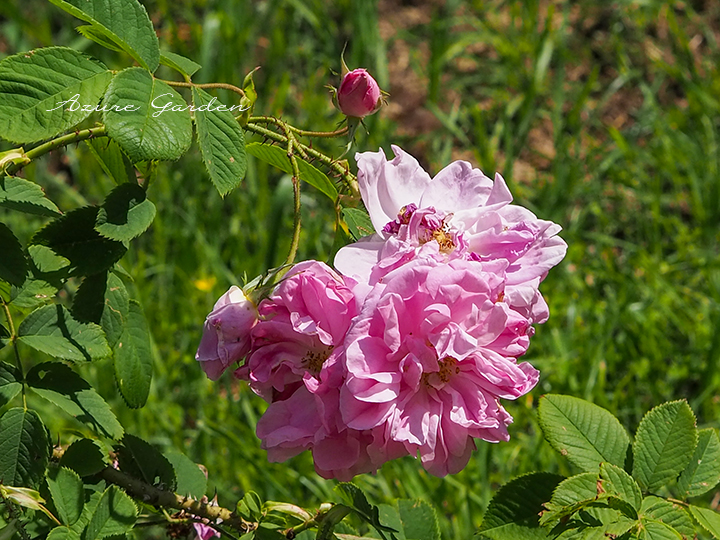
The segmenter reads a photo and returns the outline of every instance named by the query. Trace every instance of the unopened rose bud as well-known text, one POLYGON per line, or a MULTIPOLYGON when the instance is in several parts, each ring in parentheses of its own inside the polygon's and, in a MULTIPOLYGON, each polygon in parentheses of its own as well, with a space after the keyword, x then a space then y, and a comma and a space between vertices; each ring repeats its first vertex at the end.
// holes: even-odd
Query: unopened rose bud
POLYGON ((207 317, 205 321, 202 338, 196 354, 196 360, 201 362, 201 367, 210 379, 217 380, 230 365, 242 359, 249 351, 251 343, 250 332, 258 319, 258 313, 255 304, 247 298, 243 290, 236 286, 232 286, 215 304, 213 310, 207 317))
POLYGON ((344 76, 337 94, 337 100, 340 111, 347 116, 361 118, 375 113, 380 107, 382 103, 381 91, 378 84, 374 79, 365 69, 360 68, 349 72, 344 76))

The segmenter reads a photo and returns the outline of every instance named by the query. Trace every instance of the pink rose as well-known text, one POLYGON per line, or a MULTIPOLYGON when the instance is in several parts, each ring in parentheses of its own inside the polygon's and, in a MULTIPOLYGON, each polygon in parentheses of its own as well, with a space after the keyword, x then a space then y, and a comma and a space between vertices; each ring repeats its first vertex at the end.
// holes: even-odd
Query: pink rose
POLYGON ((346 116, 362 118, 376 112, 380 107, 382 103, 380 88, 375 80, 365 69, 360 68, 349 72, 344 76, 337 94, 337 100, 340 111, 346 116))
POLYGON ((254 304, 250 301, 239 287, 233 285, 215 304, 212 311, 205 320, 202 338, 196 354, 196 360, 200 362, 202 368, 211 380, 217 380, 230 365, 243 359, 250 349, 250 339, 251 331, 258 319, 258 312, 254 304))
POLYGON ((417 257, 428 257, 445 262, 456 259, 483 261, 505 260, 508 264, 506 271, 506 302, 534 323, 544 322, 548 315, 547 306, 538 290, 539 283, 551 268, 560 262, 568 247, 558 235, 560 225, 539 219, 527 209, 511 204, 512 197, 501 175, 496 174, 494 181, 464 161, 453 162, 432 178, 423 170, 415 159, 394 145, 395 158, 389 162, 382 151, 356 154, 359 170, 358 179, 361 195, 377 233, 341 249, 336 256, 334 264, 341 273, 372 286, 388 272, 417 257))
POLYGON ((193 525, 195 532, 196 536, 196 540, 209 540, 214 537, 219 537, 222 535, 213 528, 208 525, 196 521, 193 525))
POLYGON ((437 477, 458 472, 466 465, 474 447, 473 437, 493 442, 509 439, 506 426, 513 420, 500 404, 499 399, 515 399, 531 390, 537 384, 539 373, 528 363, 517 363, 515 356, 525 353, 529 323, 503 302, 505 260, 484 263, 457 259, 446 263, 418 258, 390 272, 370 292, 345 341, 346 380, 340 392, 340 411, 348 427, 359 431, 382 429, 389 439, 387 444, 400 443, 411 456, 419 452, 424 467, 437 477))

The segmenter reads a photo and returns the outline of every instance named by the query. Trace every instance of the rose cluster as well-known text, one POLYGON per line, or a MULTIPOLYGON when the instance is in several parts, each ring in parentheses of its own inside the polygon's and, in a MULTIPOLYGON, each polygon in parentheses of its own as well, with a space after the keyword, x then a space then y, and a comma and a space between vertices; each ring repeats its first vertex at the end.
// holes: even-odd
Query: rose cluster
POLYGON ((564 257, 567 245, 557 234, 561 228, 514 204, 502 176, 496 175, 494 181, 464 161, 456 161, 431 178, 411 155, 394 146, 395 157, 389 162, 382 151, 357 154, 361 195, 377 233, 341 249, 334 260, 336 271, 320 261, 306 261, 294 266, 271 294, 256 307, 236 287, 221 298, 208 318, 197 357, 211 378, 216 378, 232 363, 245 360, 234 373, 270 404, 256 428, 271 461, 283 461, 310 448, 318 474, 347 481, 356 474, 375 471, 386 461, 405 455, 419 456, 426 471, 438 476, 456 473, 468 463, 477 438, 492 442, 507 441, 511 419, 499 399, 515 399, 531 390, 538 381, 538 371, 528 363, 516 360, 526 352, 534 324, 545 322, 549 313, 538 286, 549 270, 564 257))

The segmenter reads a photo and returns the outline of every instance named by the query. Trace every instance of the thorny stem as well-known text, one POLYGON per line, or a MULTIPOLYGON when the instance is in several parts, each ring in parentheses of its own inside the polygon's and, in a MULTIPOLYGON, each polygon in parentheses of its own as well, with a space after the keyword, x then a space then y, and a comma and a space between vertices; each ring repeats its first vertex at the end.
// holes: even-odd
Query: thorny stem
POLYGON ((225 83, 206 83, 202 84, 187 82, 182 82, 159 79, 156 79, 171 86, 189 88, 193 88, 224 89, 232 91, 245 98, 245 92, 239 87, 225 83))
MULTIPOLYGON (((288 125, 287 127, 292 131, 300 136, 324 138, 330 138, 340 136, 346 134, 349 130, 347 125, 335 131, 324 131, 320 132, 316 131, 304 130, 288 125)), ((278 125, 279 120, 277 118, 269 116, 254 116, 249 118, 248 122, 263 123, 272 123, 278 125)))
POLYGON ((149 505, 185 511, 196 516, 208 519, 212 522, 218 521, 229 527, 244 533, 253 530, 257 527, 256 523, 247 522, 226 508, 199 501, 195 499, 181 496, 170 491, 163 490, 132 477, 123 472, 109 466, 98 473, 101 478, 110 483, 120 486, 133 497, 149 505))
POLYGON ((287 146, 287 155, 290 160, 293 172, 292 177, 294 204, 294 218, 293 233, 290 250, 284 264, 289 265, 293 263, 298 249, 301 225, 301 210, 300 187, 300 177, 299 168, 296 157, 293 150, 297 142, 289 129, 286 128, 287 146))
MULTIPOLYGON (((344 180, 351 192, 350 197, 354 199, 360 199, 359 189, 355 175, 350 172, 348 168, 341 163, 318 151, 304 144, 297 142, 296 148, 305 152, 311 157, 321 162, 344 180)), ((281 128, 284 122, 274 117, 252 117, 244 129, 263 136, 275 142, 287 144, 287 137, 259 125, 254 120, 260 123, 273 124, 281 128)))
POLYGON ((25 153, 26 161, 12 164, 5 171, 7 175, 12 175, 34 160, 58 148, 83 141, 95 137, 102 137, 107 136, 106 127, 100 124, 99 126, 67 134, 40 145, 25 153))

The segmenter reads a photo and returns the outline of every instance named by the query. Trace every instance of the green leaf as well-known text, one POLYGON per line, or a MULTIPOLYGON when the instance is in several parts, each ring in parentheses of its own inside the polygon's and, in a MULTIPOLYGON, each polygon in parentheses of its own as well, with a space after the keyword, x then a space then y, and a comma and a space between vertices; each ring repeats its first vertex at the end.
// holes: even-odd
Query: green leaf
POLYGON ((643 523, 643 527, 637 532, 637 538, 641 540, 685 540, 678 531, 663 523, 658 521, 650 521, 643 523))
POLYGON ((46 198, 44 191, 38 184, 18 177, 0 176, 0 207, 1 207, 26 213, 50 217, 60 216, 61 212, 53 202, 46 198))
POLYGON ((70 445, 63 454, 58 465, 71 469, 82 477, 93 475, 99 472, 109 465, 108 461, 104 452, 100 446, 99 442, 85 438, 77 440, 70 445))
POLYGON ((212 181, 222 197, 238 186, 245 175, 247 162, 244 135, 242 130, 231 112, 223 104, 213 103, 216 99, 201 89, 193 88, 192 92, 198 143, 202 154, 203 160, 212 181))
POLYGON ((78 533, 66 526, 59 526, 52 529, 47 536, 47 540, 80 540, 80 537, 78 533))
POLYGON ((123 429, 108 405, 98 393, 83 379, 70 368, 63 364, 55 362, 48 362, 34 366, 27 375, 27 383, 38 394, 94 429, 99 434, 118 440, 123 434, 123 429))
MULTIPOLYGON (((287 155, 286 151, 276 146, 255 142, 247 145, 246 149, 248 153, 265 162, 289 174, 292 174, 292 167, 287 155)), ((332 200, 335 201, 338 195, 337 189, 333 183, 325 174, 312 165, 303 160, 298 157, 298 165, 301 179, 318 189, 332 200)))
POLYGON ((75 320, 64 306, 58 304, 39 307, 24 319, 18 329, 19 341, 37 350, 55 357, 75 361, 89 361, 109 356, 111 352, 102 329, 98 325, 91 323, 82 323, 75 320))
MULTIPOLYGON (((144 7, 135 0, 49 0, 54 4, 72 15, 94 26, 94 34, 101 34, 105 41, 109 41, 132 57, 143 67, 151 71, 155 71, 159 64, 159 47, 156 33, 144 7)), ((98 41, 102 45, 106 44, 102 41, 98 41)))
POLYGON ((192 138, 192 125, 185 101, 176 91, 165 83, 155 79, 146 70, 139 68, 128 68, 117 74, 110 84, 104 99, 105 110, 103 116, 109 136, 119 144, 133 162, 148 160, 175 160, 184 154, 190 146, 192 138), (163 109, 169 105, 181 109, 176 111, 163 109))
POLYGON ((73 49, 62 47, 48 47, 8 57, 0 61, 0 133, 4 139, 21 143, 38 141, 52 137, 75 126, 91 114, 100 100, 112 77, 111 73, 104 65, 73 49))
POLYGON ((49 300, 53 298, 57 291, 57 288, 44 280, 32 279, 27 279, 21 288, 13 287, 10 303, 15 307, 22 309, 33 309, 40 305, 46 304, 49 300))
POLYGON ((113 41, 106 30, 100 26, 86 25, 82 25, 77 27, 76 26, 76 31, 88 39, 97 43, 110 50, 118 52, 123 52, 123 49, 113 41))
POLYGON ((694 497, 707 492, 717 485, 720 480, 720 440, 715 429, 709 428, 698 431, 698 443, 690 461, 678 480, 678 489, 687 497, 694 497))
POLYGON ((129 306, 130 302, 127 290, 122 280, 112 272, 105 272, 86 277, 78 289, 73 302, 72 312, 74 317, 81 322, 89 322, 100 324, 104 332, 110 347, 115 347, 121 337, 129 316, 129 306))
POLYGON ((550 500, 554 491, 564 477, 555 474, 539 472, 522 476, 514 479, 500 488, 491 501, 485 514, 478 533, 482 536, 498 540, 505 538, 515 538, 519 540, 542 539, 546 538, 546 532, 539 527, 539 515, 543 508, 543 504, 550 500))
POLYGON ((107 488, 98 502, 83 534, 83 540, 94 540, 127 533, 133 526, 137 518, 137 508, 131 498, 116 486, 112 485, 107 488))
POLYGON ((82 480, 78 474, 70 469, 62 467, 53 467, 48 472, 47 478, 48 482, 48 486, 60 518, 63 523, 68 526, 74 524, 79 518, 82 512, 84 505, 84 489, 82 480))
POLYGON ((698 507, 693 505, 689 505, 689 510, 698 523, 715 537, 715 538, 720 540, 720 514, 712 510, 698 507))
POLYGON ((174 69, 187 77, 190 77, 196 73, 202 66, 193 61, 192 60, 178 54, 168 51, 160 50, 160 63, 174 69))
POLYGON ((131 161, 116 142, 109 138, 102 139, 89 139, 85 141, 88 147, 99 163, 104 172, 114 180, 116 184, 120 185, 129 182, 137 182, 137 176, 131 161))
POLYGON ((248 521, 259 521, 262 516, 262 501, 255 491, 247 491, 242 498, 236 505, 236 510, 238 514, 248 521))
POLYGON ((0 408, 1 408, 8 404, 22 389, 22 376, 15 366, 4 362, 0 362, 0 408))
POLYGON ((695 528, 690 516, 684 508, 680 506, 662 498, 654 496, 648 496, 642 501, 642 505, 640 511, 641 517, 641 521, 653 520, 662 522, 678 531, 682 535, 689 538, 693 537, 695 532, 695 528))
POLYGON ((165 452, 164 456, 171 464, 174 470, 177 481, 176 493, 184 496, 189 495, 194 498, 201 499, 205 494, 207 487, 207 478, 199 466, 183 454, 177 451, 165 452))
POLYGON ((25 280, 28 269, 28 265, 23 250, 22 246, 13 233, 4 223, 0 222, 0 253, 2 253, 2 258, 0 258, 0 279, 4 280, 16 286, 22 286, 25 280))
POLYGON ((365 236, 371 235, 375 233, 375 231, 369 216, 367 212, 363 210, 355 208, 343 208, 342 211, 343 218, 353 239, 356 241, 365 236))
POLYGON ((397 503, 403 530, 406 540, 440 540, 440 532, 437 517, 434 508, 426 502, 421 500, 417 500, 399 499, 397 503))
POLYGON ((95 229, 99 208, 95 207, 83 207, 72 211, 53 221, 33 236, 32 244, 39 244, 51 248, 56 254, 69 260, 71 264, 70 274, 87 276, 107 270, 125 254, 127 248, 120 242, 102 237, 95 229))
POLYGON ((636 511, 640 509, 642 502, 642 494, 639 486, 629 474, 619 467, 608 463, 602 463, 600 469, 600 477, 603 482, 603 487, 608 493, 617 495, 622 499, 630 504, 636 511))
POLYGON ((605 409, 575 397, 549 394, 541 398, 538 409, 539 421, 545 436, 555 450, 565 456, 575 465, 588 472, 599 472, 600 462, 608 462, 620 467, 624 466, 629 440, 628 434, 615 417, 605 409))
POLYGON ((654 408, 643 417, 638 428, 633 448, 633 476, 645 490, 654 491, 677 477, 690 461, 697 443, 697 432, 694 414, 685 400, 662 404, 654 408))
POLYGON ((0 478, 3 484, 35 488, 43 477, 47 466, 50 453, 50 444, 48 432, 41 420, 35 411, 18 408, 11 408, 0 419, 0 478))
POLYGON ((104 237, 123 242, 127 242, 143 233, 151 225, 156 213, 155 205, 146 198, 145 190, 136 183, 125 183, 115 188, 106 198, 98 213, 95 229, 104 237))
POLYGON ((28 253, 37 272, 41 274, 68 273, 64 271, 71 266, 70 260, 57 254, 49 247, 41 245, 30 245, 28 248, 28 253))
POLYGON ((165 490, 173 491, 178 487, 174 468, 165 456, 151 445, 140 438, 126 433, 120 445, 116 447, 118 462, 121 471, 141 479, 147 483, 165 490))
POLYGON ((130 300, 127 322, 123 329, 122 335, 114 348, 114 364, 116 380, 121 394, 129 407, 134 408, 142 407, 146 402, 149 394, 152 377, 153 365, 153 357, 149 331, 141 306, 136 300, 130 300))
POLYGON ((339 493, 347 506, 351 508, 359 517, 374 527, 381 537, 385 538, 384 531, 393 532, 393 529, 382 524, 379 519, 379 511, 378 507, 369 503, 363 491, 354 484, 347 482, 342 482, 335 487, 335 491, 339 493))
POLYGON ((540 526, 545 526, 573 513, 582 507, 582 503, 596 500, 599 496, 598 491, 598 476, 593 473, 583 473, 566 479, 560 482, 554 490, 551 499, 544 505, 547 510, 542 515, 539 520, 540 526))

